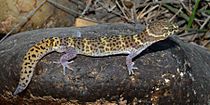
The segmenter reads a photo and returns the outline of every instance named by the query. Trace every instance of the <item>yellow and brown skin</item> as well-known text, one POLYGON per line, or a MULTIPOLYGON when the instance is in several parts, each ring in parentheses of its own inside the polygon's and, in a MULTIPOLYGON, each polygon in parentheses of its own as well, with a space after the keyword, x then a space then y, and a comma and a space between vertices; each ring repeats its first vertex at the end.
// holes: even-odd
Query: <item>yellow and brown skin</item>
POLYGON ((78 54, 89 56, 106 56, 120 54, 129 54, 126 58, 126 63, 129 73, 129 75, 134 73, 133 70, 138 68, 134 67, 133 68, 134 62, 131 60, 138 55, 144 50, 152 44, 159 41, 164 39, 178 31, 178 26, 164 20, 159 20, 161 21, 154 22, 148 26, 146 28, 142 33, 133 35, 126 35, 106 36, 89 38, 73 37, 64 37, 66 38, 54 37, 46 39, 45 39, 31 47, 26 54, 24 58, 23 63, 21 68, 20 77, 19 83, 14 95, 16 95, 21 92, 27 87, 31 80, 36 65, 42 57, 49 53, 54 51, 61 52, 65 52, 65 53, 60 59, 60 63, 62 64, 65 74, 65 68, 67 68, 72 69, 67 65, 72 62, 67 62, 70 60, 76 57, 77 53, 78 54))

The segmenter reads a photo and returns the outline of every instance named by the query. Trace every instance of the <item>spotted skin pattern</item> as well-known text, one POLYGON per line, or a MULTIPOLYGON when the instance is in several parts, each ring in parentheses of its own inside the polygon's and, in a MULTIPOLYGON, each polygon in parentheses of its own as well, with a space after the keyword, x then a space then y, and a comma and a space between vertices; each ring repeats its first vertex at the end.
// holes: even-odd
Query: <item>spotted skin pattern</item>
POLYGON ((160 20, 150 24, 142 33, 131 35, 122 35, 110 36, 94 37, 90 38, 74 37, 67 37, 63 38, 59 37, 53 37, 45 39, 31 47, 28 51, 24 57, 24 59, 21 68, 19 84, 14 93, 14 95, 16 95, 21 92, 27 87, 31 80, 36 65, 42 57, 49 53, 54 51, 61 52, 65 52, 65 54, 60 58, 60 62, 59 62, 63 67, 64 73, 65 75, 65 70, 66 68, 71 69, 73 69, 68 66, 68 64, 73 62, 67 62, 70 60, 76 57, 77 53, 78 54, 89 56, 95 56, 99 57, 102 56, 106 56, 120 54, 129 54, 126 58, 126 64, 128 69, 129 75, 134 74, 133 69, 137 69, 138 68, 134 67, 133 68, 134 62, 131 60, 138 55, 144 50, 152 44, 159 41, 164 39, 178 31, 178 26, 169 22, 165 20, 160 20))

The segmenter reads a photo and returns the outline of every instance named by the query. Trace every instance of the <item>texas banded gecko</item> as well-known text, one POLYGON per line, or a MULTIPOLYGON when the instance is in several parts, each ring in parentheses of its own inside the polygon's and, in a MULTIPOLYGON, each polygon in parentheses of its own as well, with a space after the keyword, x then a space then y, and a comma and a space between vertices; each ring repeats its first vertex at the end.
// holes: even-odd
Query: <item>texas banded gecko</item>
POLYGON ((72 59, 76 57, 78 53, 79 54, 89 56, 94 56, 99 57, 120 54, 129 54, 126 58, 126 63, 129 75, 134 74, 134 73, 133 69, 137 69, 137 67, 134 67, 134 62, 132 62, 132 59, 138 55, 144 50, 152 44, 159 41, 164 39, 178 31, 178 26, 172 23, 165 20, 161 20, 154 22, 147 26, 142 33, 140 33, 132 35, 124 35, 108 36, 94 37, 90 38, 76 37, 53 37, 45 39, 36 44, 30 48, 24 57, 23 62, 21 68, 19 83, 14 93, 14 95, 16 95, 21 92, 27 87, 31 80, 36 65, 42 57, 49 53, 54 51, 61 52, 65 52, 65 53, 60 59, 60 63, 63 67, 63 72, 65 73, 66 68, 71 69, 73 69, 67 64, 72 63, 72 60, 72 59), (67 61, 71 60, 70 62, 67 61))

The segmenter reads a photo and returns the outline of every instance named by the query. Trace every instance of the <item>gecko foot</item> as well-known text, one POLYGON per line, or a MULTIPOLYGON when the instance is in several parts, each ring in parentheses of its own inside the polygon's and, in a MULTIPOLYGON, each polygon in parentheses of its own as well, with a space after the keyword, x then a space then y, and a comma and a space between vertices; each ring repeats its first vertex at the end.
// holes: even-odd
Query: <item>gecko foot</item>
POLYGON ((75 49, 70 47, 71 48, 66 49, 65 54, 61 56, 60 60, 61 61, 57 62, 63 66, 63 72, 64 76, 66 72, 66 68, 67 68, 71 70, 74 70, 67 64, 73 63, 72 59, 76 57, 77 53, 75 49))
POLYGON ((54 63, 61 64, 63 67, 63 73, 65 76, 66 72, 66 68, 71 69, 69 70, 73 70, 73 68, 71 68, 68 64, 75 62, 73 61, 67 62, 63 62, 59 61, 61 62, 52 62, 54 63))
POLYGON ((133 53, 129 54, 126 58, 126 64, 128 69, 129 75, 133 75, 134 73, 133 69, 139 69, 136 67, 134 67, 134 62, 132 62, 132 59, 138 55, 139 54, 137 50, 137 53, 133 53))
POLYGON ((131 65, 128 66, 128 74, 130 75, 134 75, 134 71, 132 70, 137 69, 139 68, 137 67, 132 66, 134 65, 134 62, 132 62, 131 65))
POLYGON ((129 62, 131 63, 127 64, 127 68, 128 68, 129 75, 133 75, 134 73, 133 69, 138 69, 138 68, 133 66, 134 64, 134 62, 129 62))

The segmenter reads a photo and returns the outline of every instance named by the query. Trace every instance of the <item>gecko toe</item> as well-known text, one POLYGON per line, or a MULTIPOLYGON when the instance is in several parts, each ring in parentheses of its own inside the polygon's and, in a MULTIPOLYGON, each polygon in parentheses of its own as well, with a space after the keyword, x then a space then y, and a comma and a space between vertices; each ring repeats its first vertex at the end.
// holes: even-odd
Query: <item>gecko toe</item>
POLYGON ((73 63, 75 61, 72 61, 68 62, 61 62, 61 63, 63 67, 63 73, 65 76, 66 72, 66 68, 71 69, 69 70, 73 70, 73 68, 72 68, 67 64, 73 63))
POLYGON ((134 67, 131 69, 138 69, 138 67, 134 67))
POLYGON ((139 68, 136 67, 132 67, 129 71, 129 75, 134 75, 134 71, 132 70, 137 69, 139 68))
POLYGON ((60 62, 54 61, 53 62, 53 63, 60 64, 61 64, 63 68, 63 72, 64 76, 66 73, 66 68, 72 70, 74 69, 72 68, 67 64, 69 64, 74 62, 75 61, 65 62, 58 61, 60 62))
POLYGON ((128 68, 129 75, 133 75, 134 73, 134 71, 132 70, 137 69, 139 68, 135 67, 134 66, 134 62, 128 62, 127 68, 128 68))

